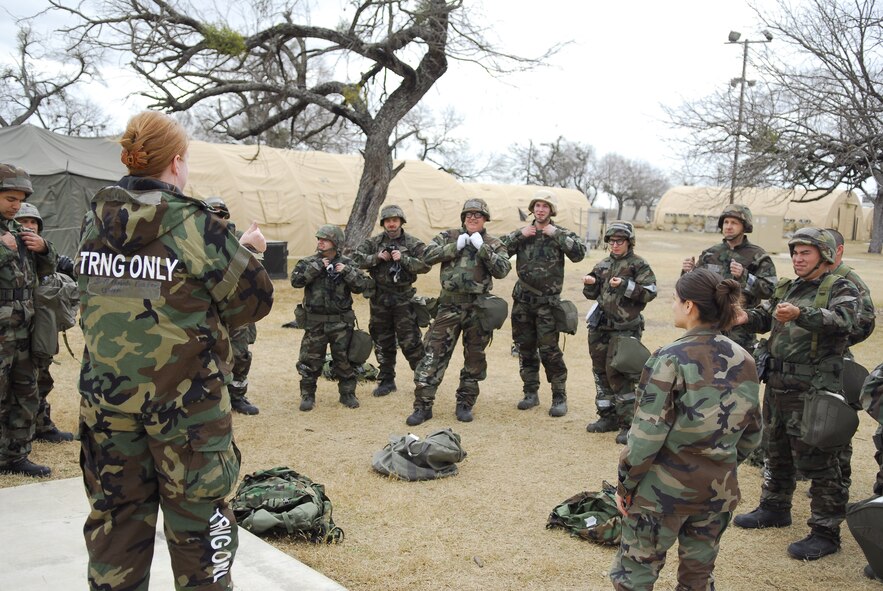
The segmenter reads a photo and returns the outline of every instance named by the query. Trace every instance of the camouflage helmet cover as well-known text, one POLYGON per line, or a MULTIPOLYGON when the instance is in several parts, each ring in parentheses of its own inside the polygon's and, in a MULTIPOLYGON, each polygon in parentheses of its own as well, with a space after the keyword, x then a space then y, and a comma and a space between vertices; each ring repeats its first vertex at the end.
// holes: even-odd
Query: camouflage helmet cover
POLYGON ((487 204, 483 199, 477 198, 470 198, 465 202, 461 212, 461 222, 465 222, 466 213, 471 212, 477 212, 482 214, 488 222, 491 220, 489 209, 487 204))
POLYGON ((30 203, 24 202, 15 216, 16 220, 23 218, 32 218, 37 220, 39 231, 43 232, 43 220, 37 207, 30 203))
POLYGON ((744 232, 747 234, 753 232, 753 217, 751 211, 747 206, 739 204, 729 204, 724 209, 720 215, 718 221, 718 229, 722 231, 724 219, 728 217, 737 219, 743 224, 744 232))
POLYGON ((344 231, 339 227, 332 224, 324 224, 316 232, 315 237, 331 241, 338 249, 344 243, 344 231))
POLYGON ((557 215, 557 199, 555 193, 546 189, 541 189, 534 194, 529 206, 529 210, 532 214, 534 207, 538 201, 545 202, 551 209, 550 217, 557 215))
POLYGON ((229 219, 230 217, 229 209, 227 208, 226 204, 222 198, 218 196, 210 196, 203 202, 211 209, 218 213, 223 219, 229 219))
POLYGON ((0 190, 16 190, 24 192, 27 198, 33 193, 33 187, 29 174, 23 169, 7 164, 0 164, 0 190))
POLYGON ((389 205, 384 207, 381 211, 380 216, 380 221, 379 223, 382 228, 384 220, 391 218, 396 217, 400 218, 403 225, 407 221, 404 214, 403 210, 397 205, 389 205))
POLYGON ((794 247, 799 244, 815 246, 818 249, 823 260, 834 265, 836 252, 836 242, 831 234, 823 229, 808 227, 797 230, 788 242, 789 250, 793 257, 794 247))
POLYGON ((604 242, 608 243, 612 237, 617 236, 617 235, 628 239, 630 245, 635 246, 635 233, 633 224, 626 221, 613 221, 608 226, 604 235, 604 242))

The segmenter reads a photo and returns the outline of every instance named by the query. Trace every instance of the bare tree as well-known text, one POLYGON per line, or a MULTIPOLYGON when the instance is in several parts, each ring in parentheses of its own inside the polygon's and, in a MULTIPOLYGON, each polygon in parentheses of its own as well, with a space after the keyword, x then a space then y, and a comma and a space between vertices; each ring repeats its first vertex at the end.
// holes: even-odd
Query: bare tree
POLYGON ((610 153, 602 157, 597 166, 596 175, 599 190, 604 192, 613 197, 617 204, 617 218, 621 218, 624 205, 628 203, 634 204, 637 213, 640 207, 646 208, 647 214, 668 188, 670 184, 665 174, 644 161, 628 159, 616 153, 610 153))
POLYGON ((244 8, 251 10, 250 24, 240 26, 218 14, 204 15, 192 3, 170 0, 95 0, 94 9, 72 8, 60 0, 50 0, 54 7, 76 15, 81 23, 69 29, 74 46, 99 47, 132 55, 132 66, 151 86, 145 94, 156 108, 182 112, 207 101, 217 108, 217 127, 236 140, 261 136, 281 123, 297 119, 305 120, 304 129, 313 129, 307 117, 312 104, 334 115, 320 125, 334 124, 335 118, 344 119, 364 133, 364 166, 356 198, 347 226, 347 249, 362 241, 371 231, 393 175, 392 153, 397 126, 447 70, 449 58, 470 62, 497 73, 538 66, 555 48, 536 60, 500 53, 485 41, 482 30, 471 23, 461 0, 361 0, 350 4, 352 18, 333 29, 295 22, 297 1, 257 0, 244 8), (324 78, 314 65, 334 63, 334 76, 324 78), (266 116, 254 107, 265 108, 266 116))
POLYGON ((633 220, 637 218, 641 208, 645 209, 645 220, 649 220, 651 210, 658 202, 666 191, 672 186, 667 174, 644 161, 632 161, 630 168, 633 175, 634 188, 626 202, 634 206, 633 220))
POLYGON ((531 142, 527 145, 515 144, 509 148, 508 165, 509 178, 527 184, 576 189, 584 194, 591 201, 590 196, 595 196, 595 150, 591 145, 574 142, 561 137, 552 142, 537 144, 531 142))

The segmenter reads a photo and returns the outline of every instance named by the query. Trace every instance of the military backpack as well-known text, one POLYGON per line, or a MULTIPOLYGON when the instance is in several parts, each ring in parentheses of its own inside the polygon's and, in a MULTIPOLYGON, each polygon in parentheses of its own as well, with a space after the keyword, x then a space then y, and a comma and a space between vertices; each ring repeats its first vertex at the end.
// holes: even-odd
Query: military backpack
POLYGON ((618 545, 621 537, 621 516, 617 507, 615 499, 616 489, 609 483, 604 481, 600 492, 582 492, 566 500, 555 507, 550 514, 546 525, 546 529, 559 528, 567 530, 572 536, 577 537, 604 545, 618 545))
POLYGON ((43 278, 35 291, 35 311, 31 334, 31 350, 34 355, 40 357, 53 357, 58 351, 58 333, 66 331, 76 325, 77 314, 79 307, 79 291, 76 282, 64 273, 57 272, 43 278))
POLYGON ((458 468, 456 464, 464 459, 467 454, 460 444, 460 436, 447 428, 435 432, 422 439, 412 434, 390 436, 389 443, 381 450, 375 453, 372 459, 372 465, 375 470, 383 474, 410 481, 437 479, 458 474, 458 468))

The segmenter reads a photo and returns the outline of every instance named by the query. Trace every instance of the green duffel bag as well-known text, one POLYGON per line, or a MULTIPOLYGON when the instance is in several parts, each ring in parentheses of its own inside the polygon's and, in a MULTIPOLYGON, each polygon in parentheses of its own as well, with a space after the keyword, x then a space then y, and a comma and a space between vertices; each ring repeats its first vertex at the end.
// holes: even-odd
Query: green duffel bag
POLYGON ((564 501, 554 508, 549 517, 546 525, 547 529, 558 528, 565 529, 573 536, 604 545, 618 545, 621 537, 621 516, 616 505, 615 498, 616 490, 610 483, 603 481, 601 492, 582 492, 564 501))
POLYGON ((379 473, 408 481, 415 481, 437 479, 458 474, 457 464, 465 458, 467 453, 461 446, 460 436, 447 428, 432 433, 422 440, 418 436, 411 434, 390 436, 389 442, 384 448, 373 455, 372 466, 379 473))
POLYGON ((643 345, 639 339, 631 336, 617 336, 611 339, 610 348, 610 367, 625 375, 635 377, 640 377, 644 365, 651 355, 649 350, 643 345))
POLYGON ((358 328, 354 328, 348 349, 347 356, 350 362, 356 365, 360 365, 366 362, 371 353, 373 346, 373 340, 369 333, 358 328))
POLYGON ((552 308, 553 315, 555 322, 557 331, 572 335, 576 334, 580 319, 578 310, 576 306, 572 301, 566 300, 560 300, 557 305, 552 308))
POLYGON ((476 298, 476 303, 477 313, 482 327, 486 332, 491 332, 502 327, 509 315, 508 302, 500 297, 490 294, 485 294, 476 298))
POLYGON ((818 390, 812 390, 804 395, 803 416, 800 428, 801 432, 800 439, 808 445, 822 449, 831 449, 845 446, 850 442, 859 425, 859 418, 856 410, 852 408, 843 395, 833 392, 818 390))

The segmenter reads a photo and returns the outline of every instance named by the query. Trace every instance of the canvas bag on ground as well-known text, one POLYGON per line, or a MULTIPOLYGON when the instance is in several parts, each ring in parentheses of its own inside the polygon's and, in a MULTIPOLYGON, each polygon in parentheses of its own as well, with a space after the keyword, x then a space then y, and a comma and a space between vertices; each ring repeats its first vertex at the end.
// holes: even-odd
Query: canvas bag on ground
POLYGON ((457 474, 458 470, 456 464, 468 455, 460 443, 460 436, 447 428, 433 433, 421 440, 418 436, 411 434, 402 436, 392 435, 387 445, 373 455, 372 464, 373 468, 382 474, 394 476, 410 481, 437 479, 457 474))
POLYGON ((266 470, 260 470, 245 477, 231 503, 238 525, 255 534, 271 533, 297 535, 309 541, 332 543, 341 541, 345 533, 332 521, 332 503, 325 493, 323 485, 315 483, 310 479, 287 467, 277 467, 266 470))
POLYGON ((573 536, 606 545, 619 545, 621 533, 621 516, 616 506, 615 498, 616 490, 612 485, 605 481, 600 492, 582 492, 564 501, 553 509, 548 519, 546 529, 561 528, 567 530, 573 536))

